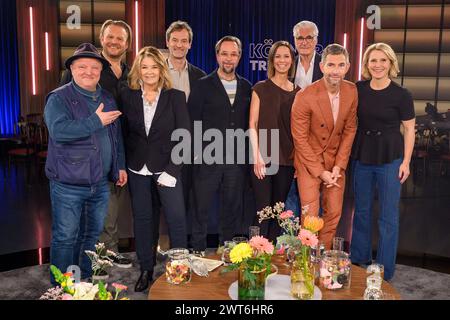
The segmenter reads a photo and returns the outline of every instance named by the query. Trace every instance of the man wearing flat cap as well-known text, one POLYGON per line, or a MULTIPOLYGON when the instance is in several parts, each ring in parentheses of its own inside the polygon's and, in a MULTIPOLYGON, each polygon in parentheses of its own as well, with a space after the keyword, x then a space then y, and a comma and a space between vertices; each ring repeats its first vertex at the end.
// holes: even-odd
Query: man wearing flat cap
MULTIPOLYGON (((119 100, 119 91, 122 86, 127 86, 127 80, 129 69, 124 60, 125 55, 131 46, 132 40, 132 31, 130 26, 125 22, 121 20, 115 20, 107 19, 100 28, 99 40, 102 48, 100 54, 104 58, 108 61, 110 65, 102 69, 100 76, 99 85, 108 92, 112 94, 117 104, 118 109, 122 112, 119 100)), ((124 213, 121 211, 129 209, 131 213, 131 204, 127 187, 120 187, 110 182, 110 198, 108 212, 105 218, 104 228, 98 241, 104 243, 106 249, 119 253, 119 215, 124 213)), ((128 268, 132 266, 131 260, 121 254, 117 254, 113 259, 113 264, 122 268, 128 268)), ((59 86, 69 83, 72 79, 71 68, 67 68, 64 72, 59 86)))
MULTIPOLYGON (((98 83, 102 69, 110 66, 108 61, 101 56, 91 43, 83 43, 78 47, 73 55, 66 60, 65 67, 71 70, 73 78, 71 82, 54 90, 47 96, 44 116, 49 132, 48 154, 45 170, 50 182, 50 192, 52 207, 52 235, 49 261, 64 273, 69 265, 80 265, 82 279, 89 277, 92 272, 89 257, 85 254, 85 250, 95 251, 95 245, 103 229, 104 219, 108 209, 109 193, 108 180, 122 187, 127 181, 124 152, 120 123, 118 119, 121 113, 117 108, 114 98, 109 92, 101 88, 98 83), (85 225, 80 225, 81 214, 85 215, 82 220, 85 225)), ((52 283, 56 284, 53 276, 52 283)))

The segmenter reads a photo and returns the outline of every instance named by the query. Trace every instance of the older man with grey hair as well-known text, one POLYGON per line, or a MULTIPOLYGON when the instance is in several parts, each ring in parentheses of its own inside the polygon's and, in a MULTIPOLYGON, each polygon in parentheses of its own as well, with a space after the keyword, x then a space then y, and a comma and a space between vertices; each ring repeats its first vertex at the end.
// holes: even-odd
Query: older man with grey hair
POLYGON ((320 70, 319 64, 321 60, 321 56, 315 50, 318 40, 319 31, 316 24, 310 21, 305 20, 298 23, 294 26, 293 31, 295 46, 298 53, 295 64, 295 77, 294 82, 303 89, 304 89, 312 83, 322 77, 322 73, 320 70))

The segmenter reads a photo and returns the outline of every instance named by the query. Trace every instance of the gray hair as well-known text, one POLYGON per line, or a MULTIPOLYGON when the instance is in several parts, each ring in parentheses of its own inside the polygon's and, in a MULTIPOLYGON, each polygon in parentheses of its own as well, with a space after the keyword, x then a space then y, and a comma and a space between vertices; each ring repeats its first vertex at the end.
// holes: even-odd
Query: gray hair
POLYGON ((317 25, 313 22, 305 20, 303 20, 295 25, 293 28, 293 36, 296 37, 296 34, 299 29, 304 28, 308 28, 313 29, 313 35, 318 38, 319 32, 317 25))

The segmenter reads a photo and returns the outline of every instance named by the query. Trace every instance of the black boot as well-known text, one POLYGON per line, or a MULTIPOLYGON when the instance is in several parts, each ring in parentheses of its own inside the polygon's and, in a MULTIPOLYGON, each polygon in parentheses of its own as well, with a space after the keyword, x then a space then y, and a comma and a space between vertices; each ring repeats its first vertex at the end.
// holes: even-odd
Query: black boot
POLYGON ((147 289, 149 284, 150 283, 152 279, 152 275, 153 271, 144 270, 146 271, 142 271, 138 280, 135 286, 135 292, 141 292, 147 289))

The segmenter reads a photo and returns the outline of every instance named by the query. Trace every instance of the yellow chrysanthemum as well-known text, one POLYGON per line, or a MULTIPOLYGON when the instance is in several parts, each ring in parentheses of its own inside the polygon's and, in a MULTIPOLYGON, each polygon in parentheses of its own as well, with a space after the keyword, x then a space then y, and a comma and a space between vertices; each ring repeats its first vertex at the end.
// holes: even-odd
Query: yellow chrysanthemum
POLYGON ((248 258, 252 256, 253 250, 249 244, 247 243, 240 243, 233 248, 230 253, 230 260, 234 263, 239 263, 243 261, 241 260, 248 258))
POLYGON ((304 228, 314 233, 315 233, 322 229, 324 224, 324 223, 323 219, 315 216, 311 216, 307 215, 304 220, 304 228))

